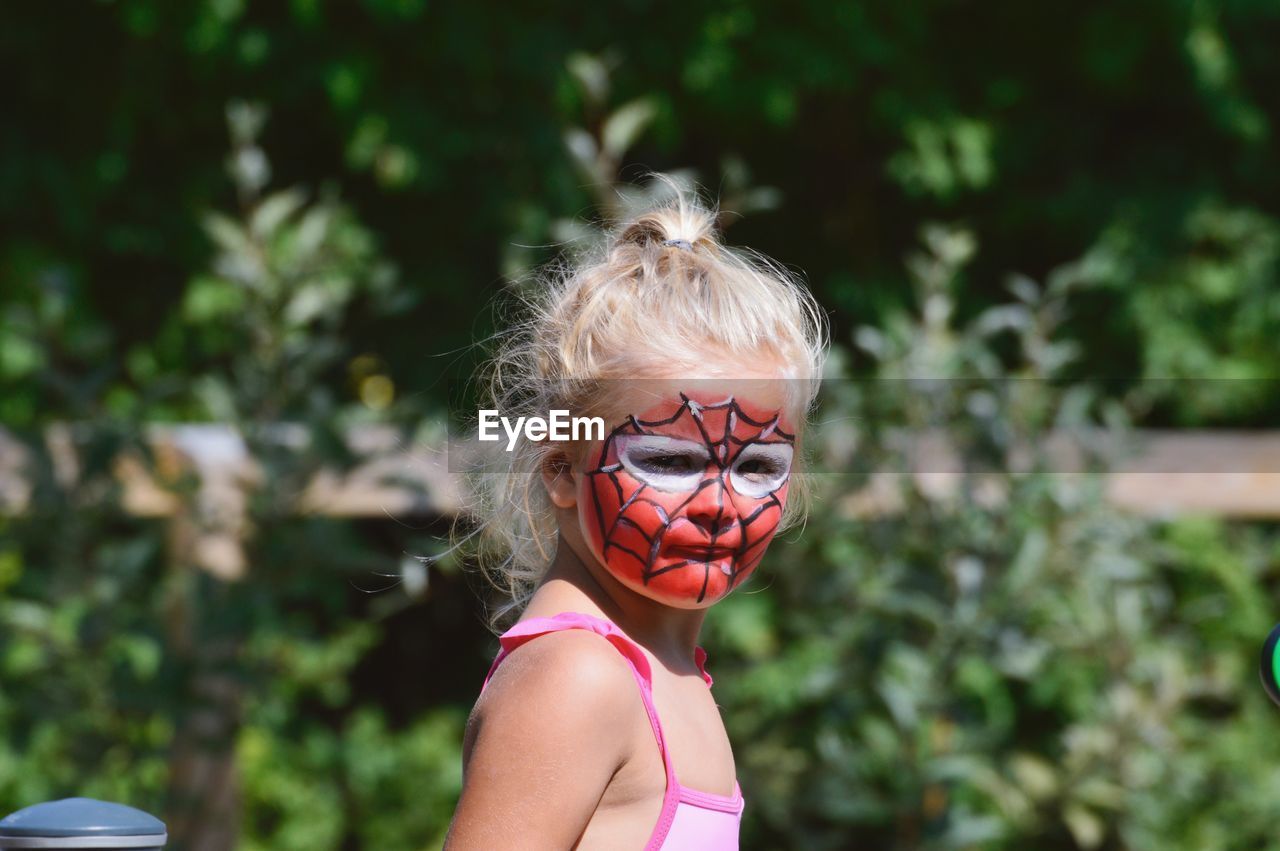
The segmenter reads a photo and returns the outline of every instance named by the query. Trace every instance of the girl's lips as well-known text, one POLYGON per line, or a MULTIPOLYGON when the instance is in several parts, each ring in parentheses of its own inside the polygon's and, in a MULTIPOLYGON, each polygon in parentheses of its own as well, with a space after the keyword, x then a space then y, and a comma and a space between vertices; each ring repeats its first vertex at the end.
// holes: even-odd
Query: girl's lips
POLYGON ((695 561, 714 561, 734 557, 734 552, 730 547, 675 546, 668 549, 668 553, 674 556, 695 561))

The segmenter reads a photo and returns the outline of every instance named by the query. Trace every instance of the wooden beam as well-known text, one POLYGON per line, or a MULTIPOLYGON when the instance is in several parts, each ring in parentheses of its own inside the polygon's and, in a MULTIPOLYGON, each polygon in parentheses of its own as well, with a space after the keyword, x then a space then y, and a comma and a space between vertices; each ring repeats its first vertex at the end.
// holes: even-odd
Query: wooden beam
MULTIPOLYGON (((1280 432, 1141 430, 1131 434, 1133 452, 1122 456, 1107 474, 1106 494, 1118 508, 1147 516, 1165 517, 1193 513, 1257 519, 1280 518, 1280 432)), ((458 475, 449 471, 444 439, 406 444, 393 427, 367 426, 352 430, 347 443, 362 460, 351 472, 320 471, 297 497, 297 512, 335 517, 454 515, 466 504, 458 475)), ((197 473, 205 505, 222 505, 227 535, 235 535, 239 510, 226 512, 261 475, 239 435, 229 427, 218 425, 151 426, 147 437, 158 461, 153 470, 136 454, 124 454, 115 462, 115 475, 123 490, 123 510, 140 517, 168 517, 178 513, 180 502, 172 487, 182 474, 197 473)), ((0 429, 0 514, 23 514, 29 502, 32 488, 24 472, 30 460, 24 445, 0 429)), ((960 467, 935 440, 922 439, 910 473, 927 495, 946 499, 961 481, 960 467)), ((873 475, 871 485, 847 496, 841 510, 854 516, 896 511, 893 473, 873 475)), ((58 478, 66 486, 79 475, 71 431, 58 426, 45 433, 58 478)), ((1065 436, 1050 437, 1055 471, 1062 475, 1080 475, 1079 453, 1065 436)), ((307 437, 298 426, 281 426, 282 440, 301 446, 307 437)), ((999 502, 998 475, 979 497, 999 502)), ((227 571, 240 569, 224 559, 227 571)))

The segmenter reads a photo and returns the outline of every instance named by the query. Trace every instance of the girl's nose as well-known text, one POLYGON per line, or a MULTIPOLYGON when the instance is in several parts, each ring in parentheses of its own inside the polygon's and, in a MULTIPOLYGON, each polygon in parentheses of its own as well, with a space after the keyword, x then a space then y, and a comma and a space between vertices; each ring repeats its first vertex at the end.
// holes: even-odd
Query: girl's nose
POLYGON ((725 485, 726 472, 717 470, 701 483, 698 490, 687 506, 685 513, 689 521, 703 529, 710 536, 721 535, 738 521, 736 508, 725 485))

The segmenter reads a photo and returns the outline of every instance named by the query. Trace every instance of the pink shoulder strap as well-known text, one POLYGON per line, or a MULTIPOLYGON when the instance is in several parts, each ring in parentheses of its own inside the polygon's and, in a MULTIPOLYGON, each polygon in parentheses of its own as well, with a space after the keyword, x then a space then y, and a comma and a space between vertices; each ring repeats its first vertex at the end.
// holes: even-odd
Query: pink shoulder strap
MULTIPOLYGON (((493 662, 485 679, 482 691, 498 666, 514 649, 543 634, 570 628, 587 629, 601 635, 612 642, 643 678, 642 690, 651 692, 652 686, 651 668, 643 651, 614 624, 608 620, 580 612, 562 612, 551 617, 533 618, 517 623, 499 637, 501 649, 493 662)), ((695 661, 707 686, 711 687, 715 681, 706 669, 707 653, 703 647, 695 646, 695 661)))
MULTIPOLYGON (((585 629, 596 633, 607 639, 625 658, 639 687, 643 703, 660 750, 666 773, 666 790, 659 820, 646 846, 646 851, 655 851, 660 848, 668 833, 675 816, 681 793, 667 749, 657 711, 652 698, 652 671, 648 659, 640 648, 610 621, 580 612, 563 612, 551 617, 533 618, 518 623, 499 637, 501 648, 490 668, 481 690, 486 687, 500 663, 518 647, 544 634, 567 629, 585 629)), ((695 660, 707 685, 711 686, 713 680, 705 669, 706 653, 702 646, 695 649, 695 660)))

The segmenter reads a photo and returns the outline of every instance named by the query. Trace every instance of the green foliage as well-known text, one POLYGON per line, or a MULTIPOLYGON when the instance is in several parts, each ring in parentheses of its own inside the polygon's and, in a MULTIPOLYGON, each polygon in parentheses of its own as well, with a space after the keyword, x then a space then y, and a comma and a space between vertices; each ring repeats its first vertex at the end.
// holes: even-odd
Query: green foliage
MULTIPOLYGON (((28 308, 39 301, 31 282, 52 272, 70 285, 71 315, 113 330, 103 360, 123 393, 146 394, 155 382, 146 368, 122 373, 120 361, 146 362, 154 330, 186 298, 177 282, 209 264, 198 215, 220 192, 221 113, 229 97, 250 96, 272 106, 271 141, 282 186, 337 178, 349 203, 395 259, 418 306, 385 325, 355 320, 345 330, 357 350, 377 351, 396 380, 439 402, 444 394, 422 368, 417 328, 432 327, 432 353, 454 352, 491 329, 472 323, 493 285, 547 259, 571 234, 562 226, 591 208, 608 213, 619 172, 629 181, 647 170, 696 173, 710 189, 729 195, 726 162, 744 163, 789 206, 745 220, 734 239, 801 265, 840 329, 880 324, 905 304, 897 269, 923 218, 965 220, 985 247, 960 302, 966 317, 1000 302, 999 279, 1010 269, 1036 275, 1119 233, 1127 260, 1112 289, 1092 294, 1063 335, 1085 344, 1078 370, 1138 379, 1269 375, 1274 354, 1274 309, 1258 288, 1275 279, 1273 258, 1277 102, 1267 95, 1279 69, 1268 39, 1277 14, 1267 3, 1137 2, 1042 15, 997 4, 971 8, 937 0, 914 5, 739 2, 667 9, 646 3, 506 8, 500 16, 469 6, 407 2, 249 4, 222 0, 182 4, 121 0, 77 9, 75 27, 45 3, 15 10, 0 40, 14 70, 10 107, 18 130, 0 139, 0 292, 28 308)), ((1274 395, 1239 383, 1196 390, 1224 397, 1189 406, 1179 384, 1157 385, 1152 416, 1163 422, 1261 424, 1276 413, 1274 395)), ((0 375, 31 374, 39 354, 9 322, 0 324, 0 375)), ((37 385, 23 381, 0 398, 5 422, 28 420, 48 404, 37 385)), ((171 377, 200 357, 175 333, 154 357, 171 377)), ((228 291, 205 285, 189 304, 196 314, 232 310, 228 291)), ((753 203, 726 196, 725 210, 747 214, 753 203)), ((321 382, 336 393, 343 377, 334 371, 321 382)))
MULTIPOLYGON (((166 779, 165 749, 174 731, 162 701, 169 691, 159 623, 154 618, 157 599, 153 570, 160 540, 140 523, 126 522, 116 514, 84 509, 78 497, 50 480, 37 480, 30 512, 25 518, 0 520, 0 586, 0 681, 0 801, 16 806, 78 793, 159 808, 166 779)), ((106 462, 129 443, 105 431, 86 447, 81 481, 87 493, 106 485, 106 462)))
MULTIPOLYGON (((363 841, 373 847, 417 847, 440 840, 459 788, 461 709, 443 708, 398 729, 351 691, 348 678, 382 638, 379 620, 350 612, 350 581, 397 571, 399 558, 371 552, 345 525, 292 517, 291 503, 316 470, 343 471, 353 457, 338 435, 344 425, 374 416, 390 424, 400 415, 390 395, 339 400, 322 380, 350 356, 340 330, 359 312, 385 317, 410 305, 370 233, 329 190, 313 201, 300 189, 266 192, 271 167, 256 141, 266 119, 263 109, 237 103, 228 112, 234 145, 229 165, 240 202, 237 215, 207 214, 208 237, 218 247, 209 271, 194 276, 154 347, 135 350, 126 368, 155 383, 154 391, 103 398, 102 384, 79 379, 71 359, 100 356, 107 337, 98 323, 69 347, 56 336, 68 323, 66 290, 42 288, 34 305, 12 304, 6 364, 14 377, 64 392, 54 411, 88 420, 60 430, 79 467, 37 430, 24 442, 29 498, 23 515, 5 519, 0 549, 0 809, 76 794, 127 801, 183 824, 205 799, 245 794, 244 840, 249 847, 318 848, 363 841), (246 578, 215 558, 198 564, 182 540, 225 522, 198 502, 199 475, 152 456, 142 425, 171 411, 217 420, 238 429, 258 467, 247 483, 250 518, 239 534, 251 572, 246 578), (171 527, 124 517, 114 467, 123 452, 135 455, 179 498, 171 527), (176 336, 189 346, 184 364, 163 341, 176 336), (200 772, 210 765, 231 767, 221 779, 200 772)), ((380 617, 389 617, 413 601, 404 594, 380 600, 380 617)), ((362 378, 386 377, 367 368, 362 378)))
MULTIPOLYGON (((1114 277, 1111 284, 1133 289, 1134 316, 1145 341, 1143 391, 1151 403, 1168 401, 1178 422, 1190 425, 1208 418, 1228 421, 1244 417, 1248 411, 1265 410, 1276 396, 1276 364, 1280 362, 1280 337, 1275 333, 1280 316, 1280 293, 1275 275, 1280 258, 1280 221, 1257 210, 1206 202, 1189 211, 1182 224, 1181 253, 1152 263, 1137 281, 1127 275, 1114 277)), ((1108 238, 1123 259, 1119 265, 1132 267, 1138 250, 1131 232, 1120 226, 1108 238)))
POLYGON ((459 750, 465 713, 460 707, 446 707, 426 714, 405 730, 389 730, 380 711, 367 707, 352 714, 342 730, 334 731, 295 716, 296 708, 284 705, 281 712, 263 712, 264 720, 245 729, 238 742, 238 756, 245 775, 247 829, 244 847, 252 849, 311 849, 340 847, 346 837, 353 837, 361 848, 407 848, 440 847, 461 788, 461 760, 459 750))

